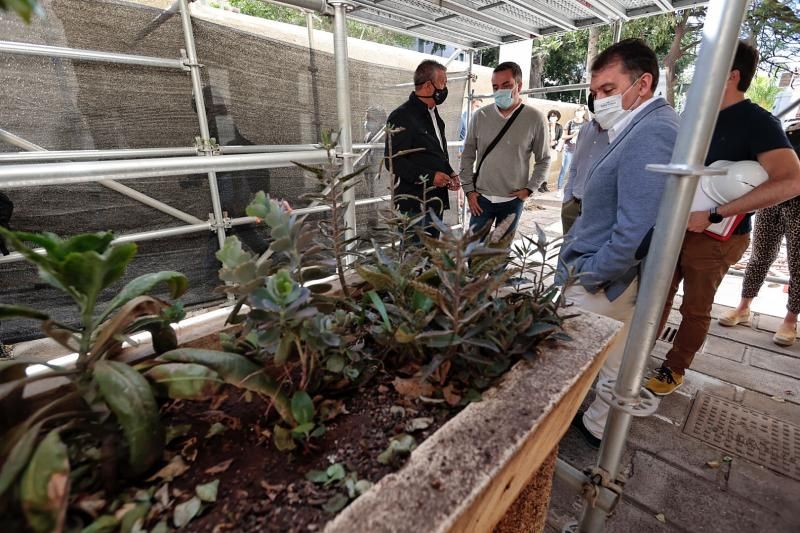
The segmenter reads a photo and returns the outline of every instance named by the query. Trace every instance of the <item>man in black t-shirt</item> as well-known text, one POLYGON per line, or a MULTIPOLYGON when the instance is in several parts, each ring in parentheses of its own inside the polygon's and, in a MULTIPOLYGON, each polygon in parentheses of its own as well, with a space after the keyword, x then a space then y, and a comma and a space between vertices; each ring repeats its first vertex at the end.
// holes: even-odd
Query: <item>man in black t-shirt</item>
POLYGON ((768 112, 745 98, 744 94, 753 79, 758 62, 758 50, 740 41, 727 82, 717 121, 706 160, 706 166, 718 160, 739 161, 758 161, 768 174, 768 180, 740 198, 709 211, 697 211, 690 214, 687 230, 660 325, 659 333, 666 324, 673 298, 682 280, 685 289, 680 311, 683 318, 664 363, 647 382, 646 387, 657 395, 668 395, 683 383, 683 375, 690 365, 695 354, 703 344, 709 328, 712 308, 716 291, 729 268, 739 260, 748 246, 751 227, 750 214, 745 217, 728 240, 717 240, 702 232, 713 222, 720 222, 722 218, 747 213, 783 202, 800 194, 800 162, 778 120, 768 112))

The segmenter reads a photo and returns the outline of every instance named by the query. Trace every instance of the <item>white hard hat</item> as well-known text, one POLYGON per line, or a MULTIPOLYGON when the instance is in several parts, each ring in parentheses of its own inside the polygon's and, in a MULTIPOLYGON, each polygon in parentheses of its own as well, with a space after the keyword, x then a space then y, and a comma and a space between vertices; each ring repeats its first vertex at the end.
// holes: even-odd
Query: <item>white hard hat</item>
POLYGON ((710 164, 711 168, 727 168, 727 173, 722 175, 708 175, 702 176, 700 184, 703 191, 707 196, 720 205, 724 205, 743 196, 768 180, 768 174, 757 161, 741 161, 735 162, 720 160, 710 164))

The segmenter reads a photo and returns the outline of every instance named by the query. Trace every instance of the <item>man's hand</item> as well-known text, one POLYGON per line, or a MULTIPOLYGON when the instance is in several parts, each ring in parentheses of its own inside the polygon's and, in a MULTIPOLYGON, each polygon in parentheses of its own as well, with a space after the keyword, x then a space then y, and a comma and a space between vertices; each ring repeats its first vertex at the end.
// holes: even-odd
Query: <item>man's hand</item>
POLYGON ((433 184, 437 187, 444 187, 448 185, 450 181, 450 176, 440 171, 437 171, 434 176, 433 184))
POLYGON ((524 189, 519 189, 512 192, 510 196, 515 197, 523 201, 525 201, 530 195, 530 190, 526 188, 522 188, 524 189))
POLYGON ((482 210, 479 205, 478 199, 480 194, 474 191, 470 191, 467 195, 468 202, 470 211, 473 216, 478 216, 482 214, 482 210))
POLYGON ((687 230, 693 232, 699 233, 704 231, 710 224, 708 211, 696 211, 691 213, 688 221, 687 230))

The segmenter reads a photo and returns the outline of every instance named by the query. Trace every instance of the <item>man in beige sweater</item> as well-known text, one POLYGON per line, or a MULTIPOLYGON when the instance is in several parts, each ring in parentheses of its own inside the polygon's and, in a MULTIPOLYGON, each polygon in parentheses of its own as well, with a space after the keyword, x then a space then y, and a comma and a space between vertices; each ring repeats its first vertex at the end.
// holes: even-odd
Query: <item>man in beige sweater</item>
POLYGON ((495 68, 492 77, 495 102, 476 111, 469 126, 462 155, 460 175, 463 189, 467 197, 471 214, 470 227, 475 230, 491 224, 500 225, 507 217, 515 217, 502 237, 514 234, 524 202, 547 174, 550 162, 547 127, 544 115, 521 101, 522 75, 519 65, 512 62, 503 62, 495 68), (535 161, 532 173, 530 167, 531 155, 535 161))

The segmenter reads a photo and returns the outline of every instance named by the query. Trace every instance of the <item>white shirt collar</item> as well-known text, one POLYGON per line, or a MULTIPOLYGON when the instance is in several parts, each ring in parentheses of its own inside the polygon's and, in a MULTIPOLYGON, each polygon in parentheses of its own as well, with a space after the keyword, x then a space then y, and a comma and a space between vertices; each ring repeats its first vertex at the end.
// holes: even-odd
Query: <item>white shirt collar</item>
POLYGON ((517 105, 512 108, 510 113, 506 116, 505 116, 501 113, 499 108, 497 105, 493 105, 494 108, 497 113, 502 119, 506 120, 512 116, 514 111, 521 105, 524 103, 521 100, 517 105))
POLYGON ((616 138, 629 126, 633 119, 645 109, 661 98, 651 97, 635 109, 628 113, 610 129, 608 131, 609 144, 613 143, 616 138))

